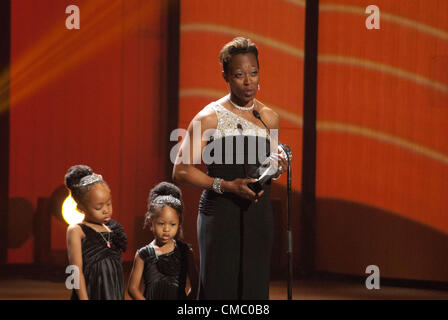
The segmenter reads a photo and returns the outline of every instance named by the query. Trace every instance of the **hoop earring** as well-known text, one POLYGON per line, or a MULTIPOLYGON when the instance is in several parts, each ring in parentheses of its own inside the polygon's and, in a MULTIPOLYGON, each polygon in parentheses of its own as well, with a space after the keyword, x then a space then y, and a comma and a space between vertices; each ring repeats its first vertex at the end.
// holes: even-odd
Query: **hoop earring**
POLYGON ((260 84, 258 84, 258 92, 260 89, 260 84))

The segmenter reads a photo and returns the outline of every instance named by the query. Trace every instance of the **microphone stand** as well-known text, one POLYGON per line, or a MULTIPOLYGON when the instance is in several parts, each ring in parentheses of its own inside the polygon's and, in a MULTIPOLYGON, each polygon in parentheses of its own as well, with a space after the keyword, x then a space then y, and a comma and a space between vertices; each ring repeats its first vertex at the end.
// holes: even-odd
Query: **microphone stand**
MULTIPOLYGON (((287 251, 288 269, 287 292, 287 299, 292 301, 292 288, 293 276, 292 243, 291 220, 290 208, 291 208, 290 198, 291 200, 291 181, 290 150, 287 145, 279 144, 285 153, 287 158, 288 165, 287 170, 287 229, 286 233, 287 239, 287 251)), ((270 130, 269 128, 262 119, 258 111, 253 110, 254 117, 261 121, 264 126, 270 134, 270 130)))
POLYGON ((292 300, 292 287, 293 277, 292 244, 291 219, 290 211, 291 205, 290 206, 291 193, 291 174, 290 157, 288 153, 286 153, 287 157, 288 164, 287 171, 287 246, 288 268, 288 283, 287 294, 288 300, 292 300))
MULTIPOLYGON (((240 260, 238 278, 238 300, 242 300, 242 296, 243 276, 243 267, 242 263, 244 254, 244 213, 242 209, 240 207, 240 260)), ((245 137, 243 133, 243 129, 241 124, 239 122, 237 125, 237 129, 239 132, 240 136, 243 140, 242 142, 245 150, 245 137)), ((244 178, 247 178, 246 157, 246 155, 244 151, 243 153, 243 166, 242 164, 244 178)))

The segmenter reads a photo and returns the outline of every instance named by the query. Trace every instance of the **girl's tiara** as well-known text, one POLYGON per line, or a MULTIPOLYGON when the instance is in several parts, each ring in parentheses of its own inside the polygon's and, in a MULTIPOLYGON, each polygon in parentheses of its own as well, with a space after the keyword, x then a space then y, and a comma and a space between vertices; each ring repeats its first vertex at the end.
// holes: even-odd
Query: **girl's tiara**
POLYGON ((182 204, 180 200, 171 195, 159 195, 161 196, 157 196, 152 202, 152 204, 156 205, 167 204, 167 203, 172 204, 179 206, 183 205, 182 204))
POLYGON ((74 185, 73 186, 77 188, 84 187, 93 184, 97 182, 103 181, 102 176, 98 174, 94 173, 93 174, 82 177, 79 183, 74 185))

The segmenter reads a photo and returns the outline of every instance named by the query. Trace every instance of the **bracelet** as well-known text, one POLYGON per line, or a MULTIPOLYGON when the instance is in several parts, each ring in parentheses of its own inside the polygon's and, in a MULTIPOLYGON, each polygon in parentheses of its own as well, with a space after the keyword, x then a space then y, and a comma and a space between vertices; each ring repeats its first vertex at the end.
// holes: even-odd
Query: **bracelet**
POLYGON ((217 193, 219 194, 223 194, 224 193, 221 188, 221 184, 223 180, 222 178, 215 178, 212 185, 212 189, 217 193))

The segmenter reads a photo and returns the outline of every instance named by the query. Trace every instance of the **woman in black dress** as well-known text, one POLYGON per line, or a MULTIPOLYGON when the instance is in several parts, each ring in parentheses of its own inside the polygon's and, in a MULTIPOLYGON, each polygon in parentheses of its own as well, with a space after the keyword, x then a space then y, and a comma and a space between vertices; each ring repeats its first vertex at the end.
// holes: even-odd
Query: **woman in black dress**
POLYGON ((112 213, 112 207, 110 189, 100 175, 96 174, 87 166, 78 165, 70 168, 65 177, 66 186, 70 189, 72 196, 77 203, 77 209, 86 215, 82 223, 69 226, 67 230, 67 247, 69 263, 77 267, 79 271, 78 288, 73 289, 72 299, 91 300, 122 300, 124 295, 122 259, 121 253, 126 250, 127 242, 127 237, 119 223, 111 219, 112 213))
MULTIPOLYGON (((253 110, 257 111, 262 119, 272 132, 279 129, 279 118, 276 112, 256 100, 255 96, 259 87, 259 72, 258 51, 255 45, 249 39, 235 38, 224 46, 220 53, 220 61, 223 67, 222 75, 229 86, 230 94, 209 104, 197 114, 189 125, 188 133, 182 142, 173 171, 173 178, 175 182, 188 183, 204 189, 201 198, 197 223, 200 254, 200 299, 269 299, 269 289, 270 263, 273 235, 273 224, 270 197, 270 183, 266 184, 263 190, 257 194, 249 188, 248 184, 258 179, 257 167, 271 154, 277 153, 277 146, 270 141, 270 134, 266 131, 262 122, 254 116, 253 110), (206 164, 207 172, 203 172, 193 165, 202 162, 206 164), (203 134, 211 138, 206 140, 202 139, 203 134)), ((287 167, 287 162, 283 156, 279 156, 277 178, 287 167)))

